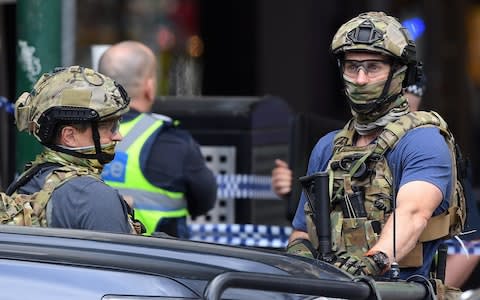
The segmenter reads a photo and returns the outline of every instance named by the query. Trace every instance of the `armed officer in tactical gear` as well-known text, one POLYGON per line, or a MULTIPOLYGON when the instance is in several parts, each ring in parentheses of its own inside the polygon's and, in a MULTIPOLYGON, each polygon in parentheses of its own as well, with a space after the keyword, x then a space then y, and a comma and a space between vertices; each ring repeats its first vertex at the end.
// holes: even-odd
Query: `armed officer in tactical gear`
MULTIPOLYGON (((425 112, 410 112, 407 100, 402 93, 402 88, 415 82, 421 74, 420 65, 416 57, 416 46, 408 32, 396 19, 381 12, 362 13, 341 26, 333 38, 331 49, 337 60, 344 84, 345 92, 353 117, 342 130, 331 132, 320 139, 312 151, 307 171, 308 175, 327 170, 329 177, 330 215, 332 230, 332 250, 336 255, 335 265, 355 275, 383 275, 389 270, 395 257, 401 268, 400 278, 407 278, 414 274, 427 276, 442 234, 428 234, 424 239, 428 221, 437 215, 444 216, 449 208, 448 200, 452 192, 452 161, 449 146, 437 126, 427 126, 409 128, 410 123, 443 123, 439 115, 425 112), (392 212, 392 204, 396 204, 395 219, 396 231, 394 236, 392 212)), ((294 230, 290 237, 287 252, 312 256, 318 246, 305 193, 301 197, 293 223, 294 230)))
POLYGON ((92 230, 119 233, 133 233, 126 203, 116 190, 106 185, 99 177, 104 165, 113 159, 116 143, 122 139, 118 131, 120 117, 128 111, 129 98, 121 86, 109 78, 90 69, 76 66, 58 69, 53 72, 44 74, 34 86, 33 91, 23 93, 16 102, 15 111, 15 119, 18 130, 33 134, 40 143, 45 146, 45 151, 26 167, 26 171, 6 190, 14 200, 25 199, 23 210, 11 215, 12 219, 8 223, 23 225, 42 226, 92 230))

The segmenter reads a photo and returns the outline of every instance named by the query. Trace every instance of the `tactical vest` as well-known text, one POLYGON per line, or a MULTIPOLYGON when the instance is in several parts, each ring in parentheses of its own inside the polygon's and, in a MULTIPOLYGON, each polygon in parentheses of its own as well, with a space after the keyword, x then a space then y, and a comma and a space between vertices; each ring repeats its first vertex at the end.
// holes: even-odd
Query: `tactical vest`
MULTIPOLYGON (((24 226, 48 227, 48 221, 52 215, 52 207, 49 203, 52 193, 58 188, 70 180, 79 176, 89 176, 97 180, 101 180, 98 174, 91 172, 88 168, 68 166, 62 166, 55 169, 46 177, 44 185, 41 190, 29 195, 14 192, 11 196, 5 193, 0 193, 1 202, 0 203, 0 224, 24 226)), ((34 166, 22 174, 17 181, 18 182, 29 175, 34 175, 34 171, 38 170, 37 166, 34 166)), ((133 221, 129 215, 128 219, 132 235, 139 231, 135 229, 133 221)))
MULTIPOLYGON (((419 127, 437 127, 447 143, 451 154, 452 162, 452 192, 449 201, 449 209, 445 212, 430 219, 415 248, 399 263, 401 267, 420 267, 423 263, 423 242, 448 238, 461 232, 465 221, 465 199, 461 183, 457 176, 457 151, 454 139, 447 127, 446 123, 437 113, 420 111, 410 113, 387 125, 373 144, 360 147, 354 146, 353 140, 355 132, 352 120, 334 137, 333 155, 328 165, 329 179, 329 192, 331 201, 332 251, 346 251, 350 254, 361 257, 377 242, 383 227, 392 211, 394 180, 386 159, 386 153, 395 147, 397 143, 409 130, 419 127)), ((309 207, 305 205, 308 233, 315 246, 318 241, 311 217, 312 213, 309 207)))
POLYGON ((107 184, 118 189, 123 196, 132 198, 135 216, 146 228, 146 234, 151 235, 155 230, 160 219, 165 217, 174 218, 186 217, 188 214, 186 201, 183 193, 169 191, 158 187, 149 182, 146 178, 141 169, 140 158, 143 146, 149 138, 164 126, 168 126, 165 121, 148 114, 141 114, 129 122, 123 122, 120 126, 120 132, 123 137, 122 141, 116 147, 115 159, 105 166, 102 176, 107 184))
MULTIPOLYGON (((61 186, 69 180, 79 176, 91 176, 99 180, 98 175, 91 174, 86 168, 72 168, 67 166, 63 166, 52 171, 46 178, 45 183, 42 189, 30 195, 20 194, 15 192, 10 196, 1 192, 0 215, 0 223, 23 226, 33 226, 48 227, 48 220, 51 216, 51 210, 47 210, 47 205, 54 190, 61 186)), ((29 172, 28 170, 17 180, 20 181, 29 172)))

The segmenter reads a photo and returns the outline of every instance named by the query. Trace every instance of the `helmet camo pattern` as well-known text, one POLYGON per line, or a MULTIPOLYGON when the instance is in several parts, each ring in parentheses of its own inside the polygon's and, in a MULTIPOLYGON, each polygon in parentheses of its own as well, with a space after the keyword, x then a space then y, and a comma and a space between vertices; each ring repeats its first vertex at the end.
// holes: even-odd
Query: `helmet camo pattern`
POLYGON ((56 127, 59 123, 75 123, 90 122, 119 117, 128 111, 129 99, 124 89, 113 80, 91 69, 78 66, 58 69, 51 73, 43 74, 34 86, 31 93, 24 92, 15 103, 15 115, 16 125, 19 131, 24 131, 34 135, 41 143, 50 143, 56 127))
POLYGON ((397 19, 382 12, 367 12, 359 15, 341 26, 333 38, 331 45, 331 50, 337 57, 348 51, 358 51, 377 52, 398 58, 404 64, 410 64, 416 62, 416 46, 408 31, 397 19))

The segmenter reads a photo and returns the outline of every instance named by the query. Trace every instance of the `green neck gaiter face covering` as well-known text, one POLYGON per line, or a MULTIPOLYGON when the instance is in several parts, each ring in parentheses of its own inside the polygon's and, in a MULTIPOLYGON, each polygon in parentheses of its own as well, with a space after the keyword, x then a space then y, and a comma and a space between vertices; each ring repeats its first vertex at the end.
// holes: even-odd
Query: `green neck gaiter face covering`
MULTIPOLYGON (((51 150, 47 148, 45 152, 41 156, 36 159, 45 161, 59 163, 63 165, 73 165, 88 168, 92 173, 99 174, 103 171, 104 164, 100 163, 97 159, 93 159, 81 158, 73 156, 69 154, 51 150)), ((74 151, 85 154, 95 154, 96 152, 94 146, 88 146, 90 147, 66 148, 74 151)), ((106 144, 102 145, 102 152, 109 154, 114 157, 116 142, 106 144)))
POLYGON ((380 99, 387 79, 369 84, 365 85, 358 85, 349 78, 344 75, 343 77, 345 85, 345 93, 348 98, 352 112, 353 117, 361 124, 367 124, 375 121, 386 114, 392 108, 400 104, 395 102, 395 96, 400 95, 402 88, 402 83, 405 77, 407 67, 403 66, 393 74, 388 91, 384 97, 386 99, 392 99, 387 101, 380 99), (375 103, 375 101, 381 103, 372 107, 371 105, 375 103))

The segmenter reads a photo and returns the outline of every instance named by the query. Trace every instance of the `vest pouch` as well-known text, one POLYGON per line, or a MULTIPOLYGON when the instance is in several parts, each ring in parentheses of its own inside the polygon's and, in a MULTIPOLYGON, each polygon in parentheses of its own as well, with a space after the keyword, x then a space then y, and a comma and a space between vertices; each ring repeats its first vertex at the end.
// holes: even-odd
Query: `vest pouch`
POLYGON ((365 223, 366 238, 369 250, 371 248, 377 243, 381 229, 381 225, 380 221, 376 220, 367 220, 365 223))
POLYGON ((309 202, 306 202, 304 208, 305 215, 307 228, 307 231, 309 239, 315 249, 318 249, 319 245, 318 237, 315 224, 314 225, 313 216, 313 212, 310 207, 308 203, 309 202))
POLYGON ((417 242, 414 249, 406 255, 403 259, 399 261, 399 265, 401 268, 414 267, 419 267, 423 265, 423 245, 421 242, 417 242))
POLYGON ((378 221, 370 220, 366 218, 344 218, 343 221, 343 237, 346 250, 349 254, 361 257, 378 241, 378 235, 374 229, 378 221))
POLYGON ((332 211, 330 215, 331 223, 332 248, 333 253, 334 252, 339 252, 346 251, 342 236, 343 219, 343 215, 341 211, 332 211))
MULTIPOLYGON (((437 299, 440 300, 447 300, 462 299, 461 294, 462 296, 462 292, 460 289, 446 285, 439 279, 430 279, 430 283, 431 283, 436 293, 437 299)), ((472 299, 476 299, 475 297, 472 299)))

